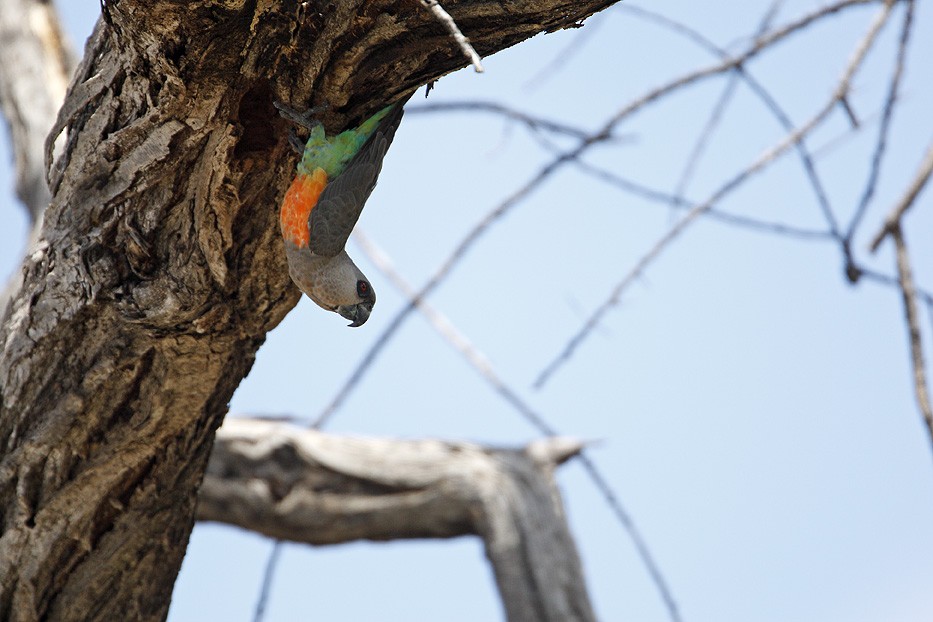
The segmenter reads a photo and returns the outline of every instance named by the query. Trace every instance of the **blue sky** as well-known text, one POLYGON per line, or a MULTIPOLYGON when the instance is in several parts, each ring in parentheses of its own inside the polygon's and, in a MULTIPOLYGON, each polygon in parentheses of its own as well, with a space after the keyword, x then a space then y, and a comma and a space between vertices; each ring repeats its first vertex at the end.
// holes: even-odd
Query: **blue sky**
MULTIPOLYGON (((868 283, 846 284, 838 249, 827 242, 794 240, 703 220, 689 229, 648 271, 542 391, 531 390, 532 380, 676 217, 669 209, 626 195, 567 166, 506 216, 477 244, 431 299, 492 362, 498 372, 562 433, 600 441, 590 453, 639 525, 665 574, 686 621, 907 621, 933 619, 933 486, 931 448, 913 399, 900 297, 895 290, 868 283)), ((475 222, 533 175, 550 157, 526 131, 488 114, 411 114, 403 123, 360 224, 411 282, 422 284, 475 222)), ((429 101, 492 100, 591 130, 646 89, 714 59, 687 41, 616 8, 590 19, 584 28, 538 37, 485 60, 486 74, 464 70, 440 80, 429 101), (566 48, 586 36, 573 55, 566 48)), ((464 540, 285 548, 265 620, 496 620, 502 614, 480 543, 464 540)), ((418 316, 412 316, 328 428, 335 433, 464 439, 497 444, 521 444, 537 436, 418 316)), ((313 419, 327 403, 404 301, 366 260, 360 262, 380 295, 367 326, 354 330, 304 299, 269 337, 230 406, 234 414, 285 414, 313 419)), ((628 538, 578 464, 560 470, 559 481, 600 620, 664 621, 668 617, 628 538)), ((178 581, 169 620, 250 620, 270 541, 226 526, 198 525, 178 581)), ((724 82, 700 84, 621 127, 627 140, 595 149, 586 160, 658 189, 673 189, 689 151, 724 82)), ((920 4, 908 59, 902 98, 876 197, 855 247, 868 266, 891 274, 894 262, 888 244, 873 258, 863 250, 917 166, 933 134, 933 93, 926 59, 933 58, 933 14, 920 4)), ((821 106, 877 8, 869 5, 847 13, 785 43, 749 67, 800 124, 821 106)), ((901 19, 896 17, 854 85, 852 103, 867 124, 854 138, 832 143, 847 127, 839 113, 809 143, 833 204, 844 222, 861 192, 901 19)), ((745 87, 740 89, 687 194, 700 200, 785 134, 745 87)), ((727 200, 722 209, 817 229, 823 222, 796 159, 790 156, 727 200)), ((689 24, 732 52, 740 49, 767 6, 757 0, 720 9, 681 0, 653 2, 651 8, 689 24)), ((0 187, 7 197, 0 215, 0 273, 15 271, 25 235, 23 212, 12 197, 8 140, 0 143, 0 187)), ((933 287, 933 250, 924 244, 933 225, 929 192, 906 219, 918 281, 933 287)), ((58 3, 72 38, 80 48, 100 10, 97 0, 58 3)), ((817 7, 815 1, 785 1, 779 23, 817 7)))

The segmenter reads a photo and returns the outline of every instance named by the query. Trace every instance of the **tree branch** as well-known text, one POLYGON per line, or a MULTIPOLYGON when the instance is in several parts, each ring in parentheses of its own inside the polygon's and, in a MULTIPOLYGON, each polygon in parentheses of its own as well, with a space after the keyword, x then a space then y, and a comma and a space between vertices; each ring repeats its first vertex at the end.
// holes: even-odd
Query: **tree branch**
POLYGON ((464 55, 470 62, 477 73, 481 73, 485 70, 482 65, 480 57, 470 43, 468 39, 461 31, 454 20, 446 10, 435 0, 420 0, 422 5, 430 11, 439 22, 443 24, 459 47, 464 55))
POLYGON ((919 315, 917 307, 917 293, 913 280, 912 271, 905 240, 901 229, 899 225, 893 228, 890 233, 896 248, 896 260, 899 282, 904 308, 905 319, 911 356, 911 362, 914 378, 914 387, 916 399, 930 438, 933 442, 933 414, 927 382, 919 315))
POLYGON ((483 539, 510 622, 566 622, 595 620, 586 590, 579 559, 564 516, 558 491, 552 477, 554 468, 579 453, 583 445, 572 439, 552 437, 533 442, 523 450, 490 449, 467 443, 338 437, 275 422, 231 417, 220 429, 200 493, 197 516, 199 520, 226 522, 280 539, 322 545, 365 539, 444 538, 478 534, 483 539))
POLYGON ((64 41, 56 11, 50 2, 36 0, 4 0, 0 7, 0 107, 10 126, 16 167, 16 192, 34 222, 38 221, 51 196, 46 181, 43 153, 44 141, 63 99, 75 63, 70 50, 64 41))
POLYGON ((915 176, 902 197, 894 207, 891 213, 886 219, 883 225, 870 243, 870 251, 875 252, 885 237, 900 226, 904 214, 911 208, 933 174, 933 143, 931 143, 915 176))

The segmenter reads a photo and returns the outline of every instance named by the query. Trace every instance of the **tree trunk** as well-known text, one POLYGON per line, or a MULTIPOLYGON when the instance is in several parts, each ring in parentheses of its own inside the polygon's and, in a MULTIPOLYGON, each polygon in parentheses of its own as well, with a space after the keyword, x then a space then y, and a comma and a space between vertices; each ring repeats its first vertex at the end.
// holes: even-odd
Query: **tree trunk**
MULTIPOLYGON (((277 229, 276 206, 296 162, 287 145, 287 127, 271 104, 275 98, 296 106, 328 104, 322 120, 330 131, 341 129, 425 83, 467 63, 446 30, 418 1, 348 0, 315 4, 294 1, 242 2, 109 0, 71 85, 50 140, 66 130, 65 148, 49 171, 51 198, 38 243, 30 250, 2 312, 0 380, 0 620, 163 620, 193 522, 196 493, 219 425, 233 391, 249 369, 265 336, 296 303, 299 293, 289 280, 277 229)), ((572 26, 611 1, 536 0, 520 2, 459 1, 445 6, 481 54, 490 54, 543 31, 572 26)))

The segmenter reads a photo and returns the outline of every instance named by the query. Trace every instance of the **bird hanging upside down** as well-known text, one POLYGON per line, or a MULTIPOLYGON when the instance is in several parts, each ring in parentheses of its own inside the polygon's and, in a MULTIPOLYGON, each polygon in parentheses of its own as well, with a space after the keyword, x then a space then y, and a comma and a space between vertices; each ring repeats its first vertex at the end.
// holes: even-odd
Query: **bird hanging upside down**
POLYGON ((318 305, 351 321, 350 327, 360 327, 369 317, 376 299, 372 286, 345 251, 346 242, 376 184, 386 154, 402 117, 405 99, 384 108, 355 128, 347 130, 335 136, 326 136, 323 126, 279 103, 275 104, 284 117, 311 129, 302 150, 300 143, 295 147, 302 153, 296 176, 284 197, 280 212, 280 223, 291 278, 306 295, 318 305))

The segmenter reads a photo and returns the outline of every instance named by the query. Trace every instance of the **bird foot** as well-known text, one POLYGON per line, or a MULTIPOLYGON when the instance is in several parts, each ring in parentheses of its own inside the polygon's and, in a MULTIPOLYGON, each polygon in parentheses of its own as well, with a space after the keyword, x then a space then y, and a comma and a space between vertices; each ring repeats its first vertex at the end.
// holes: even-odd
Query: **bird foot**
POLYGON ((301 113, 297 110, 280 101, 273 101, 273 104, 282 117, 300 126, 310 130, 320 125, 320 122, 313 117, 328 109, 327 104, 320 106, 310 108, 301 113))
POLYGON ((291 148, 300 155, 303 155, 305 146, 305 142, 300 138, 294 130, 290 130, 288 138, 291 148))

